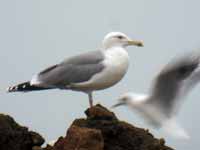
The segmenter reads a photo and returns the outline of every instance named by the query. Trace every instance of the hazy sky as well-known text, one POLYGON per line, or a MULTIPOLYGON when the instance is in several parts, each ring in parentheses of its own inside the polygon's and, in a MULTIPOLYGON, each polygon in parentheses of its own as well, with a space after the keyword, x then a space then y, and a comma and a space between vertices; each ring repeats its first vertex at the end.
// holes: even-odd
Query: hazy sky
MULTIPOLYGON (((48 140, 57 139, 58 136, 65 135, 66 129, 75 118, 84 117, 83 111, 88 107, 88 100, 87 95, 77 92, 55 90, 22 94, 18 93, 9 94, 5 93, 5 88, 10 85, 29 80, 34 74, 48 66, 58 62, 67 57, 91 50, 94 50, 101 46, 101 42, 105 34, 111 31, 121 31, 135 39, 142 39, 146 47, 142 48, 133 47, 127 48, 131 58, 131 64, 128 72, 122 81, 114 87, 101 91, 95 93, 95 103, 100 102, 105 106, 109 107, 116 102, 116 98, 121 94, 128 91, 143 92, 147 92, 152 79, 162 66, 168 62, 174 56, 184 52, 200 48, 200 8, 199 10, 200 2, 197 0, 137 0, 127 0, 123 1, 109 0, 89 0, 85 1, 69 0, 0 0, 0 66, 1 70, 0 87, 0 112, 9 114, 15 118, 20 124, 28 126, 32 129, 42 134, 48 140)), ((200 102, 198 97, 200 96, 199 90, 200 85, 191 92, 178 116, 179 121, 182 125, 191 135, 191 140, 187 141, 176 140, 163 134, 161 131, 151 130, 157 137, 165 137, 167 144, 180 150, 197 149, 200 145, 199 141, 200 125, 199 108, 200 102)), ((123 107, 114 110, 120 119, 124 120, 137 125, 146 127, 142 120, 135 113, 123 107)))

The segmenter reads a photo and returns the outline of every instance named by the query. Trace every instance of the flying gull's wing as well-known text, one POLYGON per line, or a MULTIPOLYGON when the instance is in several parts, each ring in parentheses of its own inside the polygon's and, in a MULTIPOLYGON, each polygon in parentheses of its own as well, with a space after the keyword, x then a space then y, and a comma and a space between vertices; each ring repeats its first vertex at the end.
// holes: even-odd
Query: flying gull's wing
POLYGON ((198 68, 199 64, 200 54, 195 52, 191 52, 193 53, 188 53, 182 56, 177 57, 171 61, 170 62, 170 63, 165 66, 157 76, 154 81, 152 88, 150 101, 148 102, 153 103, 158 106, 158 107, 166 116, 170 117, 175 112, 175 107, 177 104, 177 100, 184 98, 183 95, 185 96, 188 93, 189 89, 183 93, 183 89, 185 85, 186 82, 195 71, 198 68))

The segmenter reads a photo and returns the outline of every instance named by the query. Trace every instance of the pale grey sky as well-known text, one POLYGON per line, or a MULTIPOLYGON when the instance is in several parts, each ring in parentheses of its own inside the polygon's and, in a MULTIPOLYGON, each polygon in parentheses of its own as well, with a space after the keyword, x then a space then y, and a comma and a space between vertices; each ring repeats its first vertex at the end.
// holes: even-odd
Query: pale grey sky
MULTIPOLYGON (((20 93, 7 94, 4 89, 8 86, 16 83, 28 80, 36 73, 49 65, 59 62, 64 58, 100 47, 104 35, 111 31, 121 31, 133 38, 144 40, 145 48, 129 47, 128 49, 131 59, 131 64, 128 72, 123 80, 114 87, 95 93, 95 103, 99 102, 108 107, 115 103, 115 99, 122 93, 129 91, 142 92, 147 92, 152 79, 162 66, 168 62, 174 56, 189 50, 200 49, 200 21, 199 17, 200 11, 199 7, 200 3, 198 0, 170 0, 166 1, 158 0, 127 0, 123 1, 109 0, 103 0, 99 1, 95 0, 80 1, 74 0, 36 0, 32 1, 22 0, 0 0, 0 66, 1 70, 0 89, 0 112, 12 115, 19 123, 29 126, 31 129, 39 132, 48 140, 56 139, 59 135, 65 135, 66 129, 76 117, 84 117, 83 111, 88 107, 87 95, 76 92, 55 90, 29 93, 24 94, 20 93)), ((186 101, 178 116, 179 121, 182 125, 191 135, 191 140, 187 141, 182 141, 173 139, 164 135, 160 131, 151 130, 158 137, 166 137, 167 144, 180 150, 194 150, 200 146, 199 139, 200 122, 199 111, 200 102, 198 98, 200 95, 198 85, 189 96, 186 101)), ((120 119, 124 120, 137 125, 145 125, 138 115, 122 107, 114 110, 120 119)))

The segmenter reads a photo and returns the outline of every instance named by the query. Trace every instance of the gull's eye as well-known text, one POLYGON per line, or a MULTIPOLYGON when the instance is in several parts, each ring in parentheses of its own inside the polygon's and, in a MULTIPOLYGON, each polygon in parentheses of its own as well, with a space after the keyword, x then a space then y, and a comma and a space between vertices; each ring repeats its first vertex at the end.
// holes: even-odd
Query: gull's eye
POLYGON ((120 36, 117 36, 118 39, 123 39, 125 37, 118 35, 120 36))

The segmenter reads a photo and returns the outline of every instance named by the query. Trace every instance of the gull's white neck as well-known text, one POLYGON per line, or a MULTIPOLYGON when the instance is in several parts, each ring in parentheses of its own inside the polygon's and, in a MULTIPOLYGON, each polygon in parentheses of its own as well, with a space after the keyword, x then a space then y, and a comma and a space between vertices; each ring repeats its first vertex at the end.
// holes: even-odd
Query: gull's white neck
POLYGON ((104 52, 105 56, 109 59, 106 59, 113 63, 113 65, 116 65, 121 64, 123 68, 126 68, 126 70, 129 64, 129 57, 128 53, 124 47, 120 46, 112 46, 112 47, 105 49, 104 52))

